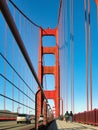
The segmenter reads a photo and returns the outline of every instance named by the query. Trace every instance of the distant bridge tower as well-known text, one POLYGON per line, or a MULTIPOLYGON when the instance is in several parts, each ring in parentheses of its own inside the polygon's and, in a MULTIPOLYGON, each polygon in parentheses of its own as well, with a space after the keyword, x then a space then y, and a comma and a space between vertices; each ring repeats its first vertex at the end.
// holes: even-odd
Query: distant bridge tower
MULTIPOLYGON (((44 90, 45 94, 47 98, 48 99, 52 99, 54 100, 55 108, 55 115, 57 118, 60 114, 60 77, 59 62, 59 55, 58 40, 58 28, 53 29, 47 28, 49 29, 42 29, 41 27, 40 32, 40 37, 39 52, 38 67, 38 77, 41 84, 44 84, 42 83, 43 81, 43 76, 46 74, 53 74, 55 78, 55 89, 53 90, 44 90), (56 59, 56 61, 55 66, 43 66, 42 59, 44 54, 54 54, 56 59), (55 36, 56 40, 56 46, 50 47, 43 47, 42 42, 42 37, 44 36, 55 36)), ((50 84, 51 86, 51 83, 50 84)))

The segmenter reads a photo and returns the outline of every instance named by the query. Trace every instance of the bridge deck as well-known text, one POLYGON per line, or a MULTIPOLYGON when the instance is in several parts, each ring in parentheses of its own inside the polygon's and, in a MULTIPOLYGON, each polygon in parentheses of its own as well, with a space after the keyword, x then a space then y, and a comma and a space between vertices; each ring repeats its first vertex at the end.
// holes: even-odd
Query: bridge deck
MULTIPOLYGON (((76 123, 71 123, 69 122, 67 123, 64 121, 57 120, 52 123, 51 124, 47 129, 48 130, 98 130, 98 126, 84 125, 86 124, 76 123)), ((32 130, 33 127, 34 129, 34 124, 27 125, 25 124, 16 124, 16 122, 14 121, 12 122, 0 122, 0 130, 32 130)))
POLYGON ((65 121, 56 120, 58 121, 54 121, 50 126, 48 129, 49 130, 98 130, 98 126, 84 125, 86 124, 76 123, 69 123, 71 122, 66 123, 65 121))

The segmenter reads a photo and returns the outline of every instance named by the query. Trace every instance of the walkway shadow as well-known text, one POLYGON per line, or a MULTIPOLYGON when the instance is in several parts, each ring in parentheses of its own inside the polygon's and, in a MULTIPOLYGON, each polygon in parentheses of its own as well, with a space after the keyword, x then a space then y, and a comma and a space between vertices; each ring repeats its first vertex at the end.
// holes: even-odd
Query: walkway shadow
POLYGON ((47 129, 48 130, 58 130, 56 122, 56 120, 54 120, 49 126, 47 129))

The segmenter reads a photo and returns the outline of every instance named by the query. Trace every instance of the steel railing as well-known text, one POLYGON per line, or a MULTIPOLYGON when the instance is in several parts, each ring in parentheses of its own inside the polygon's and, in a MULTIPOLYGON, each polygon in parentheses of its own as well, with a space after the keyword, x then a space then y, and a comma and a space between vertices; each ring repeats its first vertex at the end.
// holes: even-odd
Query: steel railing
POLYGON ((24 45, 24 43, 20 35, 16 25, 11 14, 8 6, 5 0, 0 0, 0 9, 7 24, 8 24, 9 28, 12 33, 13 37, 15 38, 16 42, 19 47, 24 58, 36 82, 39 87, 39 90, 35 93, 33 91, 30 87, 25 81, 22 77, 15 69, 10 62, 6 59, 2 53, 0 53, 0 57, 5 61, 8 66, 10 66, 11 70, 15 71, 14 72, 18 77, 32 93, 34 95, 35 95, 35 99, 31 99, 33 98, 29 96, 22 90, 12 82, 4 75, 0 73, 1 78, 2 78, 8 82, 9 84, 13 86, 21 93, 27 98, 33 102, 35 103, 35 108, 33 108, 22 103, 21 102, 11 98, 10 96, 5 96, 4 94, 0 94, 0 96, 4 97, 17 103, 26 107, 30 108, 32 110, 36 109, 35 110, 35 129, 38 129, 39 125, 40 125, 39 116, 41 114, 43 114, 43 120, 41 124, 42 125, 46 126, 46 125, 52 121, 53 121, 54 118, 52 110, 49 104, 48 103, 47 99, 44 93, 43 88, 39 81, 36 73, 33 66, 27 51, 24 45), (43 106, 40 114, 39 112, 40 112, 39 107, 39 106, 43 101, 43 106), (39 95, 40 92, 41 98, 41 100, 38 95, 39 95))

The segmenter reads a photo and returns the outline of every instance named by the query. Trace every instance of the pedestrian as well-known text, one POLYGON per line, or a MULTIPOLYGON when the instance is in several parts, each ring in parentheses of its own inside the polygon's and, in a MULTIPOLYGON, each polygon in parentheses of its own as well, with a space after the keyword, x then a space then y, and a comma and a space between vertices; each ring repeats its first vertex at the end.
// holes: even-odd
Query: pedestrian
POLYGON ((68 123, 69 118, 69 114, 67 110, 65 114, 66 123, 67 121, 68 123))
POLYGON ((69 117, 70 118, 70 122, 72 122, 73 118, 73 114, 71 110, 70 112, 69 117))

